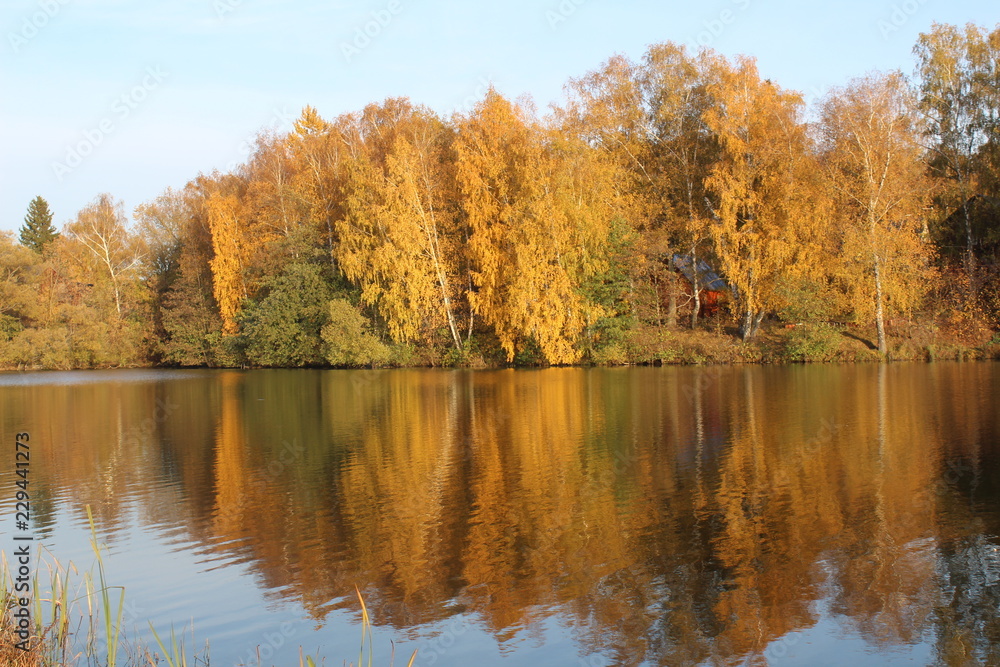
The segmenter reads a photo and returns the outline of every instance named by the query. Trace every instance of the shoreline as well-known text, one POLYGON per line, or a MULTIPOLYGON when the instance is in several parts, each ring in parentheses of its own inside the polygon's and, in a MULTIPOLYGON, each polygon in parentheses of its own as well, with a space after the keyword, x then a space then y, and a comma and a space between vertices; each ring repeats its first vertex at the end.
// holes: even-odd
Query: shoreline
POLYGON ((964 344, 944 335, 929 341, 900 336, 890 337, 890 352, 883 357, 865 340, 864 332, 855 333, 847 329, 826 331, 810 338, 810 328, 771 328, 754 340, 744 342, 729 334, 702 330, 649 331, 639 332, 627 346, 615 347, 610 354, 570 364, 510 363, 481 353, 457 360, 450 349, 424 351, 420 356, 412 355, 407 363, 390 363, 374 366, 309 365, 305 366, 203 365, 186 366, 151 362, 125 365, 98 365, 67 367, 34 366, 30 367, 0 366, 1 373, 90 370, 218 370, 299 369, 324 370, 459 369, 482 370, 604 367, 610 368, 681 366, 795 365, 955 361, 959 362, 1000 360, 1000 335, 977 345, 964 344))

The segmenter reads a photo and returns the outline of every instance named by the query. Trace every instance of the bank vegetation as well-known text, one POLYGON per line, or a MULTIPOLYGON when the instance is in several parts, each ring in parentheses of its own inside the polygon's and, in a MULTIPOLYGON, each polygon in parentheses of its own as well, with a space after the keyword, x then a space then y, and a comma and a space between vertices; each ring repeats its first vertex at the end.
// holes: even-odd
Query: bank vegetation
POLYGON ((802 94, 761 77, 754 60, 664 43, 650 46, 639 62, 618 55, 565 86, 565 100, 546 113, 491 89, 470 111, 446 118, 408 99, 392 98, 330 119, 308 106, 288 133, 261 132, 247 161, 231 172, 204 174, 128 212, 111 194, 100 194, 57 233, 44 198, 32 201, 19 240, 0 237, 0 365, 9 368, 78 368, 146 365, 236 367, 748 362, 993 357, 998 346, 1000 218, 1000 29, 936 25, 915 44, 915 73, 876 72, 851 80, 808 106, 802 94))

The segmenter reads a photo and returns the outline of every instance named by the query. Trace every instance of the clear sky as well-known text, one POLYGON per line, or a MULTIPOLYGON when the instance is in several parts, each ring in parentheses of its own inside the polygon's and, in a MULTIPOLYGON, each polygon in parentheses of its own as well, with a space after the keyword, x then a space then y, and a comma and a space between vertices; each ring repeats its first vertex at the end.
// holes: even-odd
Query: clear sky
POLYGON ((286 131, 305 104, 314 105, 327 119, 391 96, 407 96, 444 114, 470 107, 491 82, 507 96, 531 95, 540 109, 561 100, 564 82, 594 69, 615 52, 639 59, 648 44, 665 41, 709 46, 729 56, 742 53, 757 57, 762 75, 813 98, 872 69, 913 69, 912 48, 918 34, 935 22, 963 24, 971 21, 992 28, 1000 21, 1000 3, 993 0, 856 0, 820 2, 780 0, 707 0, 702 2, 581 0, 523 0, 447 2, 436 0, 376 0, 357 2, 322 0, 3 0, 0 6, 0 129, 3 147, 0 168, 0 229, 17 230, 31 198, 40 194, 49 201, 60 227, 97 195, 105 191, 124 201, 128 212, 170 187, 181 187, 200 172, 229 168, 247 157, 247 142, 264 126, 286 131))

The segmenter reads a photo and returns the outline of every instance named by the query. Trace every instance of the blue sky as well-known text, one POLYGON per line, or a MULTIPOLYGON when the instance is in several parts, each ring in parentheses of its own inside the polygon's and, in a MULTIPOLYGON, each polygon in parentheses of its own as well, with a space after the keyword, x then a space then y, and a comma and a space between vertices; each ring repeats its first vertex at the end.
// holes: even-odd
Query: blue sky
POLYGON ((263 127, 287 130, 303 106, 310 103, 328 118, 390 96, 407 96, 444 114, 467 108, 491 84, 512 97, 529 94, 541 109, 561 100, 564 82, 595 68, 615 52, 639 59, 648 44, 665 41, 709 46, 727 55, 748 54, 757 57, 762 75, 812 98, 874 68, 913 71, 912 48, 918 34, 937 22, 963 24, 970 21, 993 28, 1000 20, 997 0, 849 0, 845 2, 792 2, 788 0, 709 0, 699 3, 593 0, 506 0, 502 2, 445 2, 433 0, 374 0, 366 2, 295 0, 4 0, 0 12, 0 130, 3 146, 0 168, 0 229, 14 230, 21 226, 28 202, 39 193, 49 201, 60 227, 102 191, 123 200, 128 211, 170 187, 181 187, 200 172, 229 168, 247 157, 247 142, 263 127))

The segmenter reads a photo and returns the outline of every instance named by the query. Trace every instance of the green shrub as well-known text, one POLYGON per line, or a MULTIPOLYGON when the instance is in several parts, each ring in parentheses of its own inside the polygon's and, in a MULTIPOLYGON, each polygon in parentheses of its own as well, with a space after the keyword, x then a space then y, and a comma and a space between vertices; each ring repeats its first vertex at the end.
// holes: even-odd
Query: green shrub
POLYGON ((838 296, 835 290, 826 283, 805 278, 801 278, 788 281, 778 288, 778 296, 782 303, 778 311, 779 318, 786 322, 813 322, 832 318, 837 310, 838 296))
POLYGON ((374 366, 387 364, 392 357, 393 350, 368 331, 368 321, 359 310, 344 299, 334 299, 328 303, 328 322, 322 327, 321 334, 324 345, 325 358, 332 366, 349 367, 374 366))
POLYGON ((331 293, 329 285, 323 280, 319 267, 307 264, 291 264, 280 274, 269 281, 266 296, 248 305, 241 315, 247 358, 253 365, 284 367, 316 365, 324 362, 320 337, 321 329, 326 321, 326 309, 331 293))
POLYGON ((460 367, 468 367, 482 365, 482 358, 483 354, 480 348, 479 342, 476 337, 470 337, 464 344, 461 350, 457 349, 452 346, 447 347, 440 357, 441 364, 445 366, 460 367))
POLYGON ((593 363, 608 365, 621 365, 629 363, 630 357, 625 345, 617 342, 594 349, 592 356, 593 363))
POLYGON ((19 318, 6 314, 0 314, 0 338, 4 341, 9 341, 24 329, 19 318))
POLYGON ((824 324, 812 324, 797 327, 789 333, 786 342, 785 354, 791 361, 827 361, 833 358, 839 348, 842 336, 839 330, 832 326, 824 324))
POLYGON ((548 366, 546 358, 537 342, 533 337, 529 337, 517 346, 516 352, 512 364, 519 367, 534 366, 548 366))

